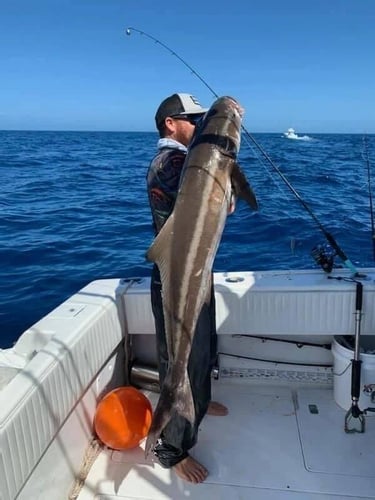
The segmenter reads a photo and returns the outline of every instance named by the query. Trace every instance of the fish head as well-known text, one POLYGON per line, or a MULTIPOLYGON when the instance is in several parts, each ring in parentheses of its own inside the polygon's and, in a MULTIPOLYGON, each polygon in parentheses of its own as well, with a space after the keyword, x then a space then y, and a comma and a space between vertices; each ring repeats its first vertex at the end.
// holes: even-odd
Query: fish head
POLYGON ((212 145, 216 145, 223 153, 235 159, 239 151, 241 139, 241 130, 242 118, 244 114, 244 108, 232 97, 228 96, 224 96, 218 98, 211 106, 205 115, 191 143, 190 149, 192 149, 200 143, 205 142, 211 142, 212 145))
POLYGON ((238 113, 241 120, 243 118, 245 111, 244 109, 237 100, 232 97, 228 96, 221 98, 227 100, 227 104, 228 106, 233 108, 233 112, 236 113, 238 113))
POLYGON ((204 117, 204 122, 206 122, 211 118, 216 115, 225 116, 241 124, 242 119, 244 115, 244 109, 236 99, 232 97, 228 96, 224 96, 218 98, 212 105, 204 117))

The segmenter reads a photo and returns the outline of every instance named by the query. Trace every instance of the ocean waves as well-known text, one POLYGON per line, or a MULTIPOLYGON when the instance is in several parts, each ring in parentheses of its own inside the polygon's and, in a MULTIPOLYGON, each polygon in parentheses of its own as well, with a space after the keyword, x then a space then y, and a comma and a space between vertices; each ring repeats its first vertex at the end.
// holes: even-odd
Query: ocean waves
MULTIPOLYGON (((1 132, 0 167, 2 183, 0 194, 0 298, 1 346, 6 347, 12 344, 23 331, 67 297, 92 280, 111 277, 144 276, 149 274, 152 265, 145 260, 145 253, 153 238, 145 181, 146 172, 158 138, 155 133, 44 132, 1 132)), ((363 159, 363 143, 361 135, 313 135, 315 141, 287 141, 278 134, 260 134, 254 136, 327 230, 332 233, 352 261, 358 266, 373 265, 371 228, 366 163, 363 159)), ((244 140, 239 160, 257 194, 260 210, 253 213, 241 200, 234 215, 229 216, 215 263, 215 270, 228 271, 304 268, 317 267, 311 256, 312 247, 326 241, 317 224, 273 168, 244 140)), ((368 142, 370 159, 374 158, 375 138, 370 135, 368 142)))

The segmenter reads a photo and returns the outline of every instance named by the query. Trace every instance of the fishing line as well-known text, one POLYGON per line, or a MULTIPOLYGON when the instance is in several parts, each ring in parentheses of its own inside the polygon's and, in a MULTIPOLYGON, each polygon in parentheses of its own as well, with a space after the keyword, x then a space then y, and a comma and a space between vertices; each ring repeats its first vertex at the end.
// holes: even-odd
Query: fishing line
MULTIPOLYGON (((246 143, 254 154, 254 155, 259 162, 264 171, 272 182, 274 186, 279 192, 281 196, 284 200, 288 201, 288 198, 285 193, 285 190, 283 190, 276 178, 269 169, 266 164, 261 155, 260 157, 257 150, 254 146, 245 135, 245 139, 246 143)), ((245 130, 245 127, 241 124, 242 129, 245 130)))
POLYGON ((371 173, 369 157, 368 148, 367 136, 363 136, 364 152, 364 158, 366 162, 367 170, 368 189, 369 195, 369 203, 371 223, 371 230, 372 234, 371 234, 373 250, 373 258, 375 261, 375 228, 374 217, 373 202, 371 186, 371 173))
MULTIPOLYGON (((164 48, 166 50, 172 55, 182 62, 203 84, 214 96, 214 97, 219 98, 219 96, 214 90, 192 66, 174 51, 169 47, 161 41, 157 39, 153 36, 141 30, 132 27, 128 27, 125 32, 129 37, 133 31, 138 33, 142 36, 145 36, 164 48)), ((246 136, 245 138, 247 143, 258 159, 264 170, 272 182, 279 191, 282 197, 287 200, 285 193, 267 168, 262 158, 256 154, 256 149, 246 136)), ((242 130, 248 133, 244 126, 241 123, 242 130)))
MULTIPOLYGON (((319 228, 323 233, 329 243, 343 262, 350 270, 354 275, 358 275, 356 268, 343 251, 334 238, 325 228, 311 209, 299 194, 265 150, 255 139, 241 123, 241 128, 245 136, 255 147, 259 151, 263 157, 274 170, 309 214, 319 228)), ((161 41, 149 34, 141 30, 129 26, 125 31, 126 35, 130 36, 133 31, 150 39, 162 47, 175 57, 193 73, 214 96, 215 98, 219 98, 219 96, 200 74, 196 71, 181 57, 174 51, 161 41)))

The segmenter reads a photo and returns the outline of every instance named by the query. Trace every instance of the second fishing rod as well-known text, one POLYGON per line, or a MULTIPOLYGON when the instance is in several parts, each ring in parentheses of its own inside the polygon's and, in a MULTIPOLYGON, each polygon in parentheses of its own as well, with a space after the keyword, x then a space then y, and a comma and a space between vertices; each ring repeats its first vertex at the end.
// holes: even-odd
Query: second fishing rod
MULTIPOLYGON (((317 225, 324 235, 334 252, 334 255, 338 255, 344 264, 356 278, 364 277, 358 273, 356 268, 341 248, 331 233, 325 228, 316 215, 300 195, 280 169, 264 149, 242 124, 241 127, 245 137, 249 141, 254 145, 268 163, 279 176, 292 193, 302 205, 317 225)), ((215 98, 220 97, 200 74, 180 56, 163 42, 151 35, 141 30, 129 26, 125 31, 126 35, 130 36, 134 32, 146 37, 162 47, 174 56, 198 78, 208 90, 212 93, 215 98)), ((332 269, 333 261, 333 256, 327 256, 318 248, 313 250, 312 254, 317 263, 321 264, 324 270, 329 273, 332 269)))

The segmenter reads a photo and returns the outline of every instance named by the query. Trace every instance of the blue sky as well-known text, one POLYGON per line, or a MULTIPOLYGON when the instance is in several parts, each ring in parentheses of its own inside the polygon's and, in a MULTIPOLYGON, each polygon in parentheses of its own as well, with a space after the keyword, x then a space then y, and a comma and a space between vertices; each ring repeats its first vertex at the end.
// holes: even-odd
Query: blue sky
POLYGON ((163 98, 177 91, 193 93, 207 107, 213 100, 213 95, 180 61, 159 45, 136 33, 126 37, 125 27, 132 26, 162 41, 193 67, 219 95, 232 95, 240 101, 246 111, 244 124, 250 132, 280 132, 292 126, 299 133, 314 132, 375 133, 375 69, 374 62, 375 0, 232 0, 228 2, 213 0, 181 2, 166 0, 0 0, 0 130, 85 130, 154 131, 154 110, 163 98))

